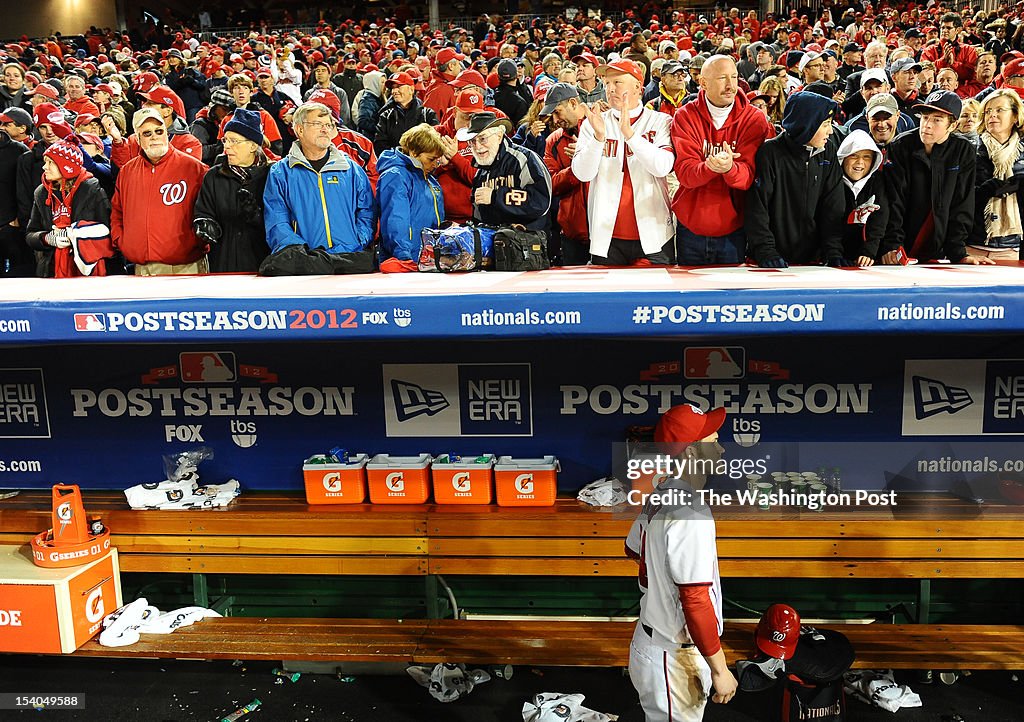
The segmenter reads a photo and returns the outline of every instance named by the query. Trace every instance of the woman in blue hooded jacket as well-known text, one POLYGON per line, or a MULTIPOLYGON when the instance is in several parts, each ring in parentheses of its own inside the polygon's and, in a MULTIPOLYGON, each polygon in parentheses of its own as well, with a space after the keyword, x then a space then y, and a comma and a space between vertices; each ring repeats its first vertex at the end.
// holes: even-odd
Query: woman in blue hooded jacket
POLYGON ((421 124, 408 130, 401 136, 398 148, 385 150, 378 158, 377 166, 379 174, 378 195, 381 213, 380 228, 382 255, 381 272, 416 271, 420 249, 421 230, 426 227, 439 228, 444 220, 444 204, 441 186, 431 173, 444 156, 444 146, 440 135, 431 125, 421 124))

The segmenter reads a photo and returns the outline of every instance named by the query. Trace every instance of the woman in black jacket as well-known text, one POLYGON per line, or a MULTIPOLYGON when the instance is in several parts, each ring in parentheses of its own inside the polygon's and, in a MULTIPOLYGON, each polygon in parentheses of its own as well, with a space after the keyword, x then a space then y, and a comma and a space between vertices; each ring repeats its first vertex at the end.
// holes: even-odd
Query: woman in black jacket
POLYGON ((262 200, 270 165, 261 147, 264 141, 259 113, 246 109, 237 109, 225 128, 223 141, 225 154, 221 156, 206 174, 195 205, 193 226, 197 235, 210 244, 209 260, 211 273, 242 272, 255 273, 269 252, 264 224, 262 200))
POLYGON ((1024 124, 1024 106, 1013 89, 1005 88, 996 91, 986 97, 981 106, 982 131, 979 140, 977 155, 975 207, 976 211, 974 228, 968 239, 967 251, 970 255, 986 257, 995 260, 1019 260, 1024 228, 1023 218, 1024 192, 1020 182, 1024 177, 1024 136, 1021 129, 1024 124))
POLYGON ((84 160, 80 147, 68 141, 60 141, 48 147, 44 153, 42 183, 34 192, 32 211, 27 227, 26 239, 29 246, 37 251, 37 276, 64 278, 83 276, 107 276, 106 260, 114 255, 110 235, 110 203, 99 183, 83 166, 84 160))

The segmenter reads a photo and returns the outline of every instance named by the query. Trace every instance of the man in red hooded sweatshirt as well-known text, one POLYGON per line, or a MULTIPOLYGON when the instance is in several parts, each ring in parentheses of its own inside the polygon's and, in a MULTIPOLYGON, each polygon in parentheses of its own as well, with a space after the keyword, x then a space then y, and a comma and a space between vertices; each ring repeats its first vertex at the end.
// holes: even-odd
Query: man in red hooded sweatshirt
POLYGON ((424 98, 424 105, 434 110, 438 118, 442 117, 447 109, 452 106, 456 90, 450 83, 461 73, 464 68, 462 61, 466 58, 451 47, 441 48, 434 59, 435 66, 432 72, 432 81, 426 91, 424 98))
POLYGON ((738 264, 744 261, 746 244, 743 229, 744 198, 754 179, 754 163, 756 152, 767 138, 774 137, 774 130, 763 113, 749 104, 744 94, 738 92, 738 74, 735 62, 730 56, 716 55, 704 62, 699 80, 700 89, 697 99, 681 107, 674 117, 671 134, 676 157, 674 170, 680 186, 672 202, 672 208, 679 222, 676 239, 677 258, 680 265, 738 264))
POLYGON ((434 127, 442 137, 442 141, 445 146, 445 163, 434 172, 442 188, 446 219, 460 224, 471 220, 473 215, 472 188, 476 170, 472 163, 472 155, 467 142, 456 140, 456 134, 458 130, 469 127, 472 115, 486 110, 482 91, 474 87, 459 92, 454 101, 453 112, 449 113, 441 124, 434 127))

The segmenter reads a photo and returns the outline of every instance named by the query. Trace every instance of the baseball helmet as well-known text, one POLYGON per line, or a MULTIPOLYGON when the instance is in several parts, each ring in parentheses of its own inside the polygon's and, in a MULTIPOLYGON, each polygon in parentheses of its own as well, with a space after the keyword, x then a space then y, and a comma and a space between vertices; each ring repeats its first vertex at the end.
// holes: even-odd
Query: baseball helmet
POLYGON ((759 621, 755 633, 755 641, 759 650, 772 657, 780 659, 788 659, 792 657, 799 640, 801 624, 799 615, 795 609, 785 604, 772 604, 765 612, 759 621))

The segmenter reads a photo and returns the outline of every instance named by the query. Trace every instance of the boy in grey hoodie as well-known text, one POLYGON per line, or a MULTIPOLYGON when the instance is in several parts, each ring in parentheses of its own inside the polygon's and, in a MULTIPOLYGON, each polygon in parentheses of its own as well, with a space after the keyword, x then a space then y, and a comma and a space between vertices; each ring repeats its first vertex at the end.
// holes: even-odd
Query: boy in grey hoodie
POLYGON ((867 132, 858 129, 851 132, 841 145, 837 153, 843 172, 843 182, 845 202, 845 228, 843 236, 843 255, 849 265, 855 264, 862 267, 874 265, 888 219, 888 204, 886 198, 884 180, 881 175, 882 154, 872 138, 867 132))

